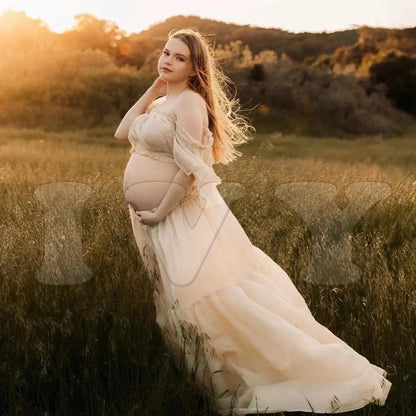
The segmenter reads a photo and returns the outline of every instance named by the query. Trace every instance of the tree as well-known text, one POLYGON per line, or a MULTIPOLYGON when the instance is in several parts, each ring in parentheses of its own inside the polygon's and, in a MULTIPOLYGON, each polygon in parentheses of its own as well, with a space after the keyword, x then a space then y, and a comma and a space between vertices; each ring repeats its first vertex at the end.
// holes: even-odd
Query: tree
POLYGON ((263 81, 264 81, 265 77, 265 72, 264 68, 262 64, 254 64, 250 72, 250 79, 251 79, 258 82, 263 81))
POLYGON ((397 107, 409 113, 416 114, 416 59, 405 55, 399 56, 394 52, 387 55, 384 60, 371 66, 369 70, 370 72, 370 80, 374 83, 383 83, 387 88, 387 97, 394 101, 397 107))
POLYGON ((94 16, 89 14, 79 14, 74 16, 77 22, 72 30, 64 32, 62 35, 65 41, 74 47, 81 49, 96 48, 113 55, 115 50, 117 47, 119 42, 125 35, 114 22, 102 19, 98 19, 94 16))
POLYGON ((21 52, 25 52, 42 45, 53 42, 56 37, 54 33, 51 32, 46 24, 39 19, 33 19, 28 16, 23 11, 15 12, 11 10, 7 10, 0 17, 0 47, 2 51, 9 50, 15 53, 18 51, 21 52))

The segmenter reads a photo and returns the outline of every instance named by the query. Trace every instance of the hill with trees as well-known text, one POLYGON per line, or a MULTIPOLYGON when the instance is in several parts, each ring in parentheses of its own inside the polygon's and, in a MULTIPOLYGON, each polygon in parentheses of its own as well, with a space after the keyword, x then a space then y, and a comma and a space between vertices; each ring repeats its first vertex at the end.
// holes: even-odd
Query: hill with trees
POLYGON ((0 16, 0 46, 3 58, 0 64, 0 125, 39 127, 48 130, 60 130, 101 126, 116 126, 123 115, 157 76, 157 62, 170 30, 183 27, 191 27, 199 30, 211 40, 216 58, 233 83, 230 93, 237 94, 244 111, 259 131, 276 131, 314 136, 331 135, 350 137, 365 134, 387 136, 406 133, 416 127, 416 28, 397 30, 363 27, 351 30, 329 33, 292 33, 279 29, 268 29, 247 25, 235 25, 196 16, 175 16, 153 25, 144 31, 128 35, 114 23, 88 14, 76 14, 74 27, 60 34, 52 32, 41 20, 28 17, 25 13, 9 11, 0 16))

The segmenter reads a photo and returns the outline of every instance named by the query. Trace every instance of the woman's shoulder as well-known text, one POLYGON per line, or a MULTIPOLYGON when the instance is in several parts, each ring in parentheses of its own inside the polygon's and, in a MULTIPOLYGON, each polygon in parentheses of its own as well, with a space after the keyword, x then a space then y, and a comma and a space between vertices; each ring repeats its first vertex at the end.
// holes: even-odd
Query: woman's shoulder
POLYGON ((204 123, 203 123, 206 128, 208 125, 208 114, 206 101, 204 99, 200 94, 192 90, 186 90, 181 93, 176 101, 175 111, 178 112, 190 109, 193 111, 198 110, 203 114, 204 123))
POLYGON ((179 94, 177 101, 178 106, 188 106, 186 105, 194 106, 198 106, 205 109, 206 107, 206 103, 203 97, 197 92, 190 89, 184 91, 179 94))
POLYGON ((208 128, 208 116, 207 105, 203 97, 199 93, 189 89, 181 92, 178 96, 174 103, 168 105, 164 104, 166 100, 166 96, 163 96, 156 99, 148 106, 147 113, 154 109, 164 111, 162 112, 168 113, 176 119, 179 113, 184 112, 199 110, 203 115, 203 125, 208 128))
MULTIPOLYGON (((206 109, 206 103, 203 97, 198 93, 194 91, 189 89, 184 91, 179 94, 173 105, 170 104, 165 106, 177 110, 178 110, 182 107, 186 107, 189 106, 193 108, 198 107, 202 109, 206 109)), ((165 103, 167 97, 165 95, 154 100, 148 107, 148 109, 157 108, 161 108, 165 107, 164 103, 165 103)))

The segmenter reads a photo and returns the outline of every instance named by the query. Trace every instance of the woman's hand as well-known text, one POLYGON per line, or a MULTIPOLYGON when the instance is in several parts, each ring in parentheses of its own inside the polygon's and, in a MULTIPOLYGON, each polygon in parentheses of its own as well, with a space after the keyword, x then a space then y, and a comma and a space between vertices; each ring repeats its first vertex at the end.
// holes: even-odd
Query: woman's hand
POLYGON ((139 220, 143 225, 152 226, 156 225, 158 223, 164 219, 164 218, 159 217, 161 216, 155 212, 156 208, 152 209, 154 210, 145 210, 135 211, 136 215, 138 216, 139 220))
POLYGON ((158 96, 165 96, 167 93, 167 82, 164 80, 159 76, 153 83, 149 90, 153 94, 157 95, 158 96))

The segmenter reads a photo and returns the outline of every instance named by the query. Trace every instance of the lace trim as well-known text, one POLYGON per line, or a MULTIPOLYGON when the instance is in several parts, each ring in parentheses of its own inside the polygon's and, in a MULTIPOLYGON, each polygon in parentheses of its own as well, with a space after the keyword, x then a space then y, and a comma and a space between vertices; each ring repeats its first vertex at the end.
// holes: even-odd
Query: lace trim
POLYGON ((213 143, 213 138, 212 134, 209 129, 205 129, 206 136, 204 136, 208 138, 208 143, 204 144, 199 141, 192 136, 183 126, 176 122, 176 130, 184 136, 185 136, 187 142, 188 142, 193 146, 200 149, 210 149, 213 143))
POLYGON ((177 120, 176 119, 172 112, 166 112, 161 110, 157 108, 152 108, 149 112, 148 114, 155 113, 161 114, 168 118, 169 119, 173 121, 177 120))
POLYGON ((170 163, 176 163, 172 155, 169 154, 164 152, 156 152, 151 150, 145 149, 137 145, 130 149, 130 154, 136 153, 137 154, 143 155, 159 161, 170 163))
POLYGON ((149 115, 150 113, 145 112, 145 113, 140 114, 136 117, 133 120, 130 124, 130 127, 138 120, 143 116, 145 115, 149 115))
POLYGON ((180 127, 192 140, 192 141, 196 143, 204 146, 207 147, 213 143, 213 134, 209 128, 204 126, 203 127, 203 133, 207 135, 208 138, 211 138, 211 143, 204 145, 200 142, 191 136, 183 126, 177 122, 176 117, 172 112, 166 112, 161 110, 157 108, 152 108, 150 111, 140 114, 132 121, 130 125, 132 125, 143 116, 146 115, 151 115, 152 113, 156 113, 162 115, 171 121, 176 125, 180 127))
POLYGON ((181 124, 177 122, 176 117, 171 113, 165 112, 156 108, 154 108, 147 114, 151 114, 153 112, 160 114, 164 116, 171 121, 176 125, 177 129, 181 130, 182 133, 184 133, 191 143, 200 148, 209 148, 213 143, 213 134, 209 128, 203 126, 203 133, 208 139, 208 143, 204 144, 199 141, 192 136, 181 124))

